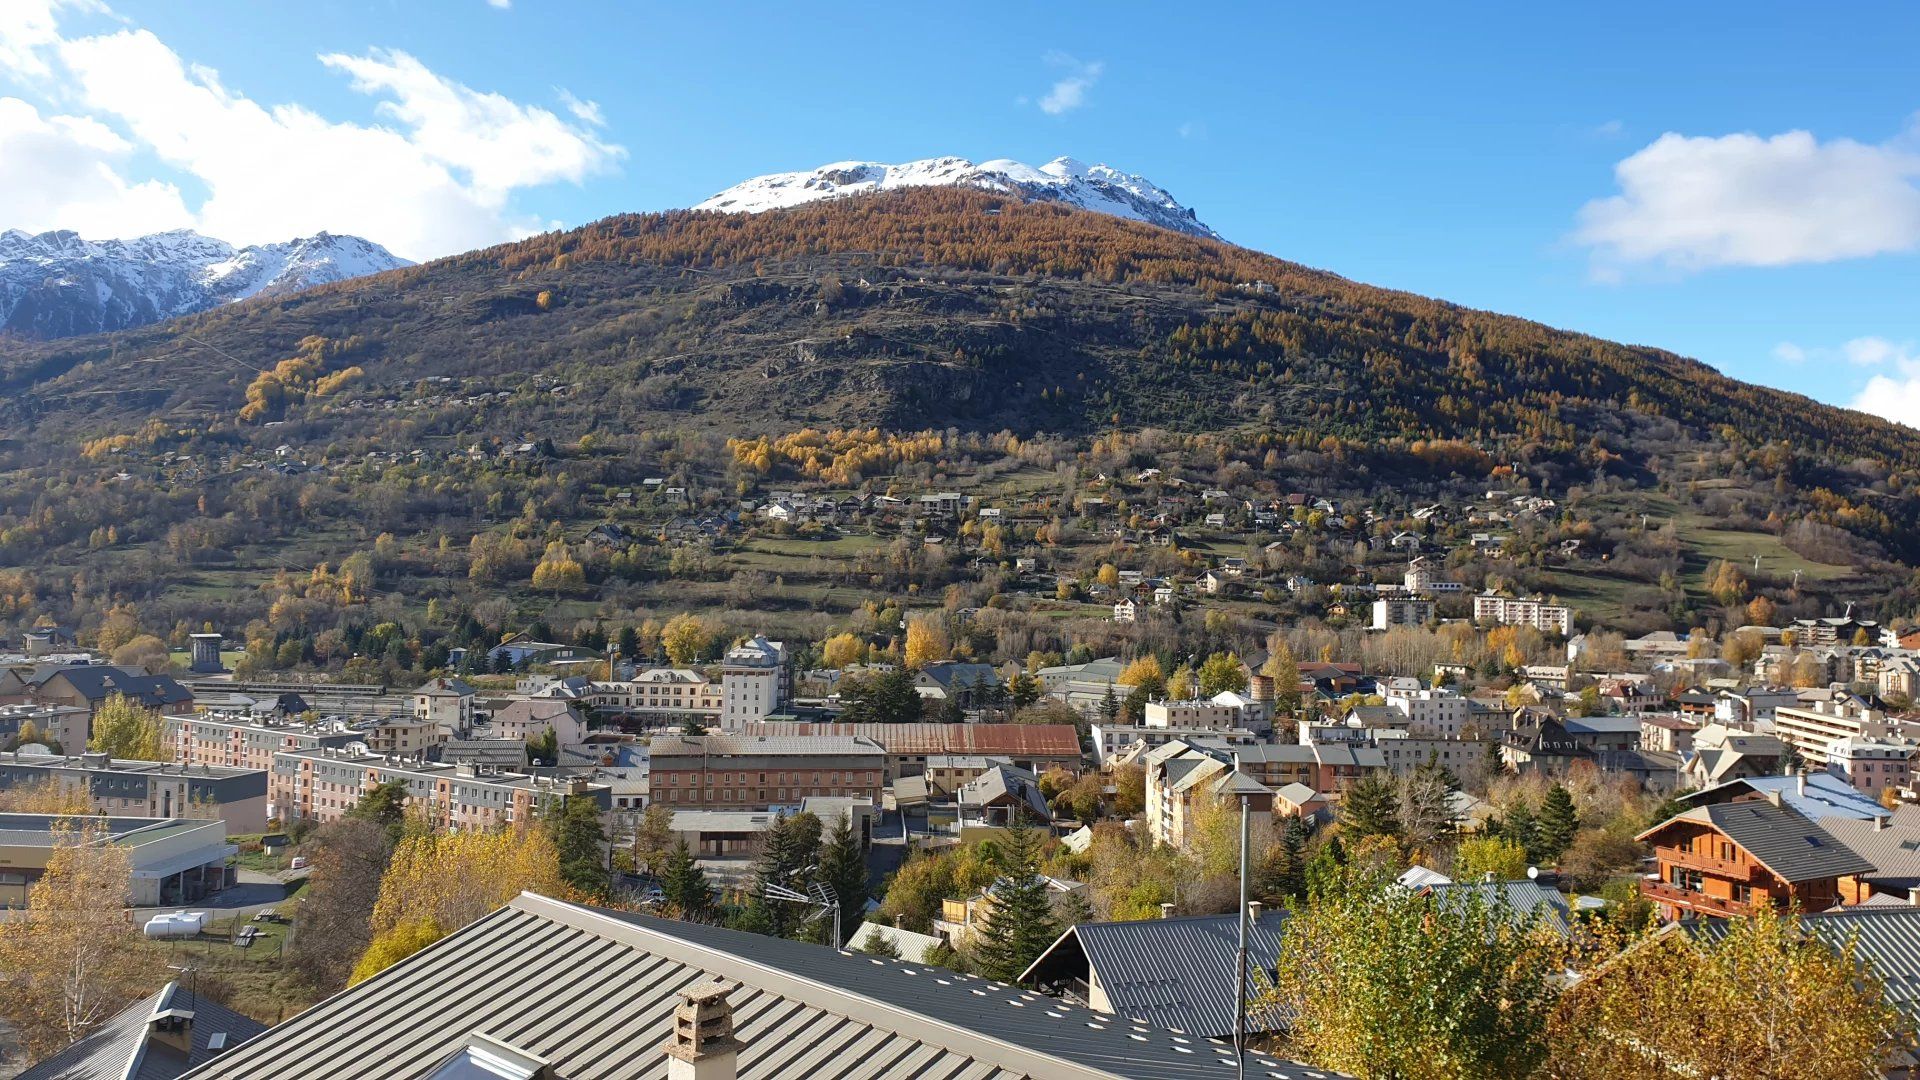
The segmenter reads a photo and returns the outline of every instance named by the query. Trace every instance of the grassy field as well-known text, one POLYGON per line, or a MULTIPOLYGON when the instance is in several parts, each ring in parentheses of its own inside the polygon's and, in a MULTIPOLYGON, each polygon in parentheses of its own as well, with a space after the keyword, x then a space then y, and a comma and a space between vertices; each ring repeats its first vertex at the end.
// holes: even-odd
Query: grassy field
MULTIPOLYGON (((265 1023, 275 1023, 313 1004, 313 992, 285 961, 290 926, 230 917, 212 922, 198 939, 148 942, 147 947, 163 954, 176 977, 191 989, 198 983, 228 1001, 233 1007, 265 1023), (235 945, 240 927, 251 924, 257 932, 249 948, 235 945)), ((275 910, 290 918, 306 886, 303 881, 275 910)))

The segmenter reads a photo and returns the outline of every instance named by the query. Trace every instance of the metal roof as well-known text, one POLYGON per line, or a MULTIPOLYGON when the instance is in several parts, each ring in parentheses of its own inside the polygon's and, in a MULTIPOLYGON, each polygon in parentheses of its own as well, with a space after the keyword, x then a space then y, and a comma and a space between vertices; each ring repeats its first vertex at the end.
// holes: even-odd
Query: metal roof
MULTIPOLYGON (((1021 975, 1021 983, 1079 977, 1082 963, 1094 973, 1115 1013, 1169 1031, 1209 1038, 1230 1038, 1234 1032, 1236 1005, 1233 989, 1237 966, 1238 920, 1235 914, 1079 924, 1069 929, 1021 975)), ((1262 980, 1270 980, 1277 965, 1286 910, 1268 910, 1249 926, 1249 999, 1256 1002, 1262 994, 1262 980)), ((1276 1031, 1282 1020, 1271 1010, 1249 1009, 1249 1031, 1276 1031)))
POLYGON ((1708 826, 1720 832, 1783 880, 1790 883, 1873 872, 1874 866, 1804 816, 1764 800, 1756 800, 1695 807, 1639 835, 1642 842, 1680 820, 1708 826))
POLYGON ((267 1027, 210 999, 200 999, 171 982, 158 991, 128 1006, 77 1042, 19 1075, 18 1080, 174 1080, 193 1066, 211 1060, 210 1039, 224 1033, 227 1052, 265 1031, 267 1027), (181 1054, 177 1049, 147 1042, 149 1022, 160 1014, 172 1011, 192 1014, 192 1054, 181 1054))
MULTIPOLYGON (((328 1077, 332 1080, 422 1076, 481 1033, 549 1061, 566 1080, 664 1077, 665 1050, 680 992, 717 980, 730 985, 740 1080, 927 1078, 931 1080, 1148 1080, 1223 1080, 1234 1072, 1230 1048, 1084 1010, 1002 984, 913 963, 866 957, 799 942, 578 906, 525 893, 507 906, 189 1074, 196 1080, 328 1077)), ((1252 1075, 1289 1080, 1332 1077, 1330 1073, 1253 1054, 1252 1075)))
POLYGON ((1842 908, 1801 916, 1800 927, 1836 950, 1852 942, 1855 957, 1869 965, 1882 980, 1884 1000, 1910 1018, 1920 1016, 1920 907, 1873 907, 1868 909, 1842 908))
POLYGON ((1734 779, 1676 797, 1676 801, 1695 806, 1717 801, 1727 801, 1744 796, 1752 797, 1777 795, 1782 805, 1825 827, 1830 820, 1840 818, 1864 821, 1890 817, 1890 811, 1840 778, 1824 772, 1791 776, 1759 776, 1734 779))
POLYGON ((1420 891, 1432 896, 1438 908, 1443 910, 1465 903, 1468 896, 1476 895, 1490 908, 1504 909, 1520 920, 1538 918, 1547 926, 1564 935, 1569 932, 1568 904, 1564 896, 1556 890, 1531 879, 1518 880, 1432 883, 1419 886, 1420 891))
POLYGON ((1920 806, 1903 803, 1886 822, 1841 818, 1828 819, 1821 827, 1847 848, 1873 864, 1875 870, 1867 876, 1878 885, 1909 888, 1920 884, 1920 806))
POLYGON ((890 755, 977 754, 1022 757, 1078 758, 1081 753, 1080 741, 1073 724, 949 724, 916 722, 895 724, 813 723, 801 721, 759 721, 743 724, 741 735, 833 735, 866 737, 880 743, 890 755))

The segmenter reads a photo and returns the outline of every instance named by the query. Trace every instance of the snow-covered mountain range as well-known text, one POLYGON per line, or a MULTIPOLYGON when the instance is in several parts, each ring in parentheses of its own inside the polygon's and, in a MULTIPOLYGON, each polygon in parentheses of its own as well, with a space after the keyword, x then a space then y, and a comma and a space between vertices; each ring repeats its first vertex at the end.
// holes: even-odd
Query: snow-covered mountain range
POLYGON ((240 247, 184 229, 127 240, 88 241, 71 231, 52 231, 34 235, 11 229, 0 233, 0 331, 44 339, 134 327, 256 296, 280 295, 317 285, 411 265, 379 245, 357 237, 324 233, 285 242, 240 247))
POLYGON ((698 203, 693 209, 753 213, 795 206, 814 201, 917 186, 968 186, 1016 194, 1028 200, 1056 202, 1141 221, 1193 235, 1217 239, 1218 235, 1164 190, 1144 178, 1100 164, 1090 166, 1071 158, 1061 157, 1038 168, 1005 158, 976 164, 960 157, 941 157, 894 165, 874 162, 839 162, 808 171, 771 174, 752 178, 698 203))

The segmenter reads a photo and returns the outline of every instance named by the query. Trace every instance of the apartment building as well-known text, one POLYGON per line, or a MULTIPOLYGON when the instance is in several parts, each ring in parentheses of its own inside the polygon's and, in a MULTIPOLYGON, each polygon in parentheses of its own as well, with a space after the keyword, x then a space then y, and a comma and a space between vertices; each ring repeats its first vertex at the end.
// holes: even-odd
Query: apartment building
POLYGON ((473 724, 476 693, 472 686, 457 678, 436 678, 417 688, 412 695, 412 715, 419 720, 441 725, 450 730, 465 730, 473 724))
POLYGON ((1508 598, 1489 593, 1475 595, 1474 606, 1474 620, 1479 622, 1533 627, 1544 632, 1568 636, 1572 632, 1571 609, 1564 606, 1546 604, 1542 598, 1508 598))
POLYGON ((100 752, 71 755, 0 753, 0 791, 52 782, 65 791, 84 792, 90 812, 117 817, 158 818, 219 818, 232 833, 261 833, 267 828, 268 774, 265 770, 109 758, 100 752))
POLYGON ((86 747, 90 734, 90 713, 85 709, 73 706, 44 704, 0 705, 0 742, 25 734, 51 739, 64 751, 78 751, 86 747))
POLYGON ((1391 680, 1381 689, 1385 704, 1405 715, 1409 731, 1448 738, 1459 738, 1472 721, 1474 708, 1468 699, 1449 689, 1405 685, 1402 680, 1391 680))
POLYGON ((867 797, 878 805, 886 782, 887 750, 874 740, 858 736, 826 735, 789 736, 726 734, 699 736, 662 735, 650 742, 650 792, 653 802, 675 808, 765 809, 797 805, 803 798, 827 796, 867 797))
POLYGON ((1424 626, 1434 619, 1435 601, 1422 597, 1404 596, 1381 597, 1373 602, 1371 628, 1377 632, 1400 626, 1424 626))
POLYGON ((336 721, 310 725, 269 720, 233 714, 202 713, 164 716, 165 738, 175 762, 185 765, 227 767, 271 771, 277 752, 329 748, 343 748, 352 743, 365 741, 364 734, 336 721))
POLYGON ((1912 761, 1920 746, 1912 739, 1889 740, 1849 737, 1835 740, 1827 746, 1827 771, 1865 794, 1878 800, 1887 789, 1898 790, 1912 786, 1912 761))
POLYGON ((481 765, 433 763, 325 747, 276 753, 269 783, 270 814, 281 820, 311 820, 323 824, 340 819, 366 794, 387 781, 397 781, 406 788, 408 807, 421 807, 433 823, 444 828, 486 828, 530 820, 539 808, 551 802, 571 798, 592 798, 605 810, 611 802, 609 785, 575 777, 555 777, 493 770, 481 765))
POLYGON ((957 723, 951 724, 921 722, 848 724, 789 721, 764 721, 747 725, 741 736, 850 736, 868 739, 882 746, 886 753, 886 781, 922 774, 931 757, 942 755, 983 755, 1003 757, 1016 766, 1038 774, 1056 766, 1076 774, 1083 768, 1079 734, 1072 724, 957 723))
POLYGON ((698 671, 684 668, 652 668, 636 672, 630 680, 592 684, 587 699, 594 709, 607 713, 615 713, 648 726, 669 727, 684 725, 690 718, 704 723, 717 723, 725 708, 725 696, 722 686, 714 683, 698 671))
POLYGON ((1829 763, 1829 746, 1840 739, 1884 740, 1906 735, 1908 726, 1878 710, 1870 708, 1857 698, 1841 697, 1800 706, 1776 708, 1773 734, 1798 754, 1807 765, 1816 769, 1825 768, 1829 763))
POLYGON ((720 724, 724 730, 737 731, 744 725, 784 710, 791 698, 791 672, 785 645, 757 636, 727 650, 721 664, 723 703, 720 724))

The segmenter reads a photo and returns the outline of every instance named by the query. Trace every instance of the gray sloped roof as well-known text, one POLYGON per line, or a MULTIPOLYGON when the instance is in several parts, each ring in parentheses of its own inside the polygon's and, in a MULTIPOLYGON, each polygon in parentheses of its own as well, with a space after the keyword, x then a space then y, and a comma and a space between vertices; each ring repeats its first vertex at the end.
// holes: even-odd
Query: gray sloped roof
POLYGON ((1508 911, 1519 921, 1538 917, 1546 925, 1565 936, 1569 931, 1568 902, 1557 890, 1530 879, 1499 881, 1456 882, 1423 886, 1421 890, 1434 897, 1437 907, 1444 909, 1466 903, 1467 896, 1478 896, 1482 903, 1508 911))
MULTIPOLYGON (((740 1080, 780 1080, 820 1076, 989 1080, 1217 1079, 1232 1067, 1220 1048, 1069 1006, 1009 986, 908 962, 864 957, 804 943, 584 907, 525 893, 508 905, 358 986, 335 996, 190 1074, 195 1080, 327 1077, 331 1080, 421 1077, 480 1032, 549 1061, 566 1080, 619 1080, 664 1077, 666 1044, 680 992, 715 980, 730 984, 740 1080)), ((1257 1056, 1261 1069, 1285 1080, 1331 1075, 1257 1056)))
POLYGON ((1802 929, 1837 950, 1852 942, 1856 958, 1870 966, 1882 981, 1884 1001, 1912 1019, 1920 1015, 1920 907, 1875 907, 1867 908, 1840 908, 1800 917, 1802 929))
POLYGON ((77 1042, 19 1075, 18 1080, 174 1080, 191 1068, 212 1059, 208 1044, 214 1035, 224 1033, 228 1051, 267 1030, 266 1026, 221 1004, 195 996, 171 982, 158 991, 128 1006, 77 1042), (193 1014, 191 1055, 183 1055, 173 1048, 148 1043, 148 1023, 156 1014, 171 1010, 190 1010, 193 1014))
MULTIPOLYGON (((1080 924, 1068 929, 1021 977, 1022 983, 1080 976, 1081 959, 1095 974, 1117 1014, 1166 1030, 1210 1038, 1231 1038, 1235 1024, 1236 1001, 1233 989, 1237 967, 1238 923, 1236 914, 1080 924)), ((1256 1002, 1277 965, 1286 910, 1269 910, 1249 926, 1249 999, 1256 1002)), ((1278 1030, 1282 1020, 1271 1010, 1250 1009, 1248 1027, 1255 1032, 1278 1030)))
MULTIPOLYGON (((1779 877, 1789 883, 1873 872, 1874 866, 1804 816, 1762 800, 1699 806, 1674 817, 1671 821, 1685 820, 1713 826, 1779 877)), ((1642 839, 1665 827, 1665 823, 1642 834, 1642 839)))
POLYGON ((1847 848, 1873 864, 1874 870, 1869 876, 1881 886, 1913 887, 1920 884, 1920 807, 1903 803, 1883 827, 1876 827, 1876 822, 1846 818, 1833 818, 1824 822, 1821 827, 1847 848))

